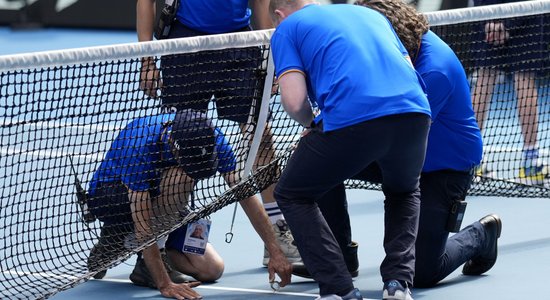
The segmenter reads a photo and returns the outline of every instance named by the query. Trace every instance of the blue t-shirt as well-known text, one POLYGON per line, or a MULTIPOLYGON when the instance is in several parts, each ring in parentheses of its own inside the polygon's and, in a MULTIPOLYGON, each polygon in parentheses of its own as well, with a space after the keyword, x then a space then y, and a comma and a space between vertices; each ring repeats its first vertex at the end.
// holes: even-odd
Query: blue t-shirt
POLYGON ((418 74, 406 59, 407 53, 387 19, 379 13, 366 7, 351 5, 319 5, 311 4, 293 13, 277 27, 271 42, 277 77, 288 71, 299 71, 305 73, 310 101, 316 102, 323 115, 325 132, 334 130, 372 119, 389 115, 414 112, 430 114, 429 105, 418 74))
POLYGON ((231 32, 236 31, 250 25, 251 10, 248 7, 248 0, 181 0, 179 8, 176 17, 179 22, 188 27, 200 32, 214 34, 231 32))
POLYGON ((426 172, 447 169, 463 171, 472 168, 480 163, 482 156, 482 140, 481 133, 475 118, 471 100, 469 84, 463 67, 451 48, 436 35, 429 30, 423 37, 418 56, 414 61, 414 65, 422 77, 427 87, 427 92, 432 114, 432 124, 429 133, 427 151, 423 171, 426 172))
MULTIPOLYGON (((159 143, 165 124, 174 119, 175 113, 153 116, 141 117, 130 122, 119 134, 113 142, 104 159, 94 174, 90 183, 89 193, 93 196, 99 183, 105 183, 118 181, 123 183, 130 189, 136 191, 145 191, 158 188, 160 177, 158 171, 164 168, 178 165, 165 140, 159 143)), ((236 159, 229 143, 221 131, 216 127, 216 149, 218 160, 217 172, 224 173, 235 170, 236 166, 236 159)))

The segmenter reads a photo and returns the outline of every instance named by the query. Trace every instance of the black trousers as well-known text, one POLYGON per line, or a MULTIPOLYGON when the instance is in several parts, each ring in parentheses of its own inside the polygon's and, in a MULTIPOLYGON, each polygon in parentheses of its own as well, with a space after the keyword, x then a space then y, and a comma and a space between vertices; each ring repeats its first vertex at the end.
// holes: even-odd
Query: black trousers
POLYGON ((330 294, 343 294, 353 288, 352 279, 347 269, 339 246, 317 205, 316 201, 333 188, 362 170, 374 162, 378 163, 384 176, 383 189, 385 196, 385 232, 384 245, 386 256, 381 265, 381 272, 384 280, 395 279, 412 282, 414 274, 415 254, 414 246, 416 238, 420 208, 419 179, 424 159, 430 122, 429 116, 422 114, 399 114, 371 120, 333 131, 327 132, 314 131, 302 138, 283 173, 275 189, 275 197, 291 229, 304 263, 313 277, 319 284, 321 295, 330 294))
MULTIPOLYGON (((422 173, 420 179, 421 201, 421 209, 416 246, 416 255, 414 287, 432 287, 467 261, 476 256, 484 249, 486 241, 485 232, 482 225, 478 222, 471 224, 449 238, 449 233, 446 227, 449 212, 454 201, 465 199, 472 180, 472 173, 467 171, 442 170, 422 173)), ((349 216, 346 209, 347 203, 344 183, 331 190, 318 200, 318 204, 341 248, 346 250, 345 245, 349 244, 352 235, 349 216)), ((382 182, 382 174, 380 169, 374 162, 352 178, 377 183, 382 182)))

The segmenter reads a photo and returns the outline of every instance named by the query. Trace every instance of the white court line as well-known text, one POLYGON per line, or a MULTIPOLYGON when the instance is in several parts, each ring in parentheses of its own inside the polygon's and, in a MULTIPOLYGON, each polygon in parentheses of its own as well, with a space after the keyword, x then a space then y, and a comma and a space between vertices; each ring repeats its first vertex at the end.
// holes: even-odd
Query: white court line
MULTIPOLYGON (((254 293, 269 294, 274 294, 291 296, 314 297, 318 297, 318 294, 301 293, 291 292, 275 292, 271 290, 252 289, 238 288, 229 287, 215 286, 205 285, 201 285, 194 288, 200 289, 213 290, 231 291, 240 292, 254 293)), ((126 279, 121 279, 106 278, 98 280, 93 281, 107 281, 125 283, 131 283, 131 281, 126 279)), ((366 300, 371 300, 367 299, 363 298, 366 300)))
MULTIPOLYGON (((253 293, 268 294, 272 294, 288 296, 312 297, 318 297, 318 294, 304 293, 290 292, 286 292, 278 291, 280 292, 275 292, 271 290, 251 289, 239 288, 227 287, 219 286, 202 285, 195 287, 196 289, 215 290, 227 291, 242 292, 253 293)), ((117 279, 109 278, 107 279, 96 280, 99 281, 110 281, 115 282, 130 283, 130 280, 122 279, 117 279)), ((377 300, 370 298, 362 298, 365 300, 377 300)))
POLYGON ((5 126, 13 126, 17 125, 26 126, 30 126, 39 128, 54 129, 66 128, 77 129, 82 129, 91 131, 102 132, 108 132, 119 131, 124 127, 105 124, 83 124, 67 122, 55 121, 35 121, 21 120, 14 118, 0 118, 0 125, 5 126))
MULTIPOLYGON (((318 297, 318 294, 303 293, 291 292, 275 292, 271 290, 251 289, 217 286, 202 285, 194 288, 200 289, 211 290, 231 291, 238 292, 257 293, 264 294, 273 294, 289 296, 314 297, 318 297)), ((4 271, 1 273, 6 273, 14 275, 31 275, 45 277, 67 278, 72 279, 79 279, 81 278, 73 276, 67 275, 57 275, 49 273, 43 272, 35 272, 13 271, 4 271)), ((101 281, 112 282, 127 283, 131 283, 131 281, 127 279, 104 278, 99 280, 91 279, 91 281, 101 281)), ((362 298, 365 300, 375 300, 377 299, 366 298, 362 298)))
POLYGON ((98 161, 103 159, 103 153, 89 154, 78 154, 71 152, 51 150, 37 150, 19 149, 12 147, 0 147, 0 152, 3 156, 22 155, 38 157, 43 158, 65 158, 69 156, 86 159, 90 159, 98 161))

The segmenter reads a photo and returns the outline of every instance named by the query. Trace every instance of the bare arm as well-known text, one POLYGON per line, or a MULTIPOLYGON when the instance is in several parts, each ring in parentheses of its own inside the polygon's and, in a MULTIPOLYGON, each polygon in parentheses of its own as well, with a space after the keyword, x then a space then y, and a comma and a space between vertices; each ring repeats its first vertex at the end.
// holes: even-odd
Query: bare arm
POLYGON ((503 45, 509 38, 509 33, 505 26, 503 22, 490 22, 485 24, 485 41, 490 44, 495 45, 503 45))
MULTIPOLYGON (((155 243, 143 250, 143 257, 147 267, 160 292, 163 296, 177 299, 184 298, 194 298, 201 296, 191 288, 197 285, 179 284, 174 284, 169 277, 162 261, 159 249, 155 243)), ((150 226, 152 210, 151 205, 151 200, 148 192, 133 191, 129 189, 129 197, 132 214, 132 218, 135 226, 136 239, 141 243, 146 241, 151 237, 153 233, 150 226)))
MULTIPOLYGON (((153 40, 153 33, 156 10, 155 0, 137 0, 136 11, 136 28, 138 39, 140 42, 153 40)), ((157 89, 161 86, 160 73, 156 66, 156 63, 153 57, 143 57, 141 60, 140 87, 146 94, 153 98, 157 96, 157 89)))
MULTIPOLYGON (((269 275, 269 280, 272 281, 275 279, 275 273, 277 273, 281 279, 280 286, 282 287, 290 283, 291 279, 292 267, 284 255, 278 244, 271 224, 265 210, 257 197, 253 196, 239 202, 246 214, 255 230, 258 234, 265 244, 270 255, 270 259, 268 267, 269 275)), ((223 175, 227 183, 231 186, 235 180, 234 172, 224 173, 223 175)))
POLYGON ((282 75, 278 80, 281 93, 281 102, 285 111, 289 114, 290 117, 305 127, 308 127, 311 123, 313 119, 313 112, 307 96, 307 88, 304 74, 299 72, 289 72, 282 75))
POLYGON ((250 0, 250 6, 252 10, 252 21, 255 30, 268 29, 273 28, 272 20, 269 14, 269 0, 250 0))
POLYGON ((155 0, 137 0, 136 11, 136 28, 138 37, 138 41, 151 41, 153 38, 153 33, 154 23, 156 12, 155 0))

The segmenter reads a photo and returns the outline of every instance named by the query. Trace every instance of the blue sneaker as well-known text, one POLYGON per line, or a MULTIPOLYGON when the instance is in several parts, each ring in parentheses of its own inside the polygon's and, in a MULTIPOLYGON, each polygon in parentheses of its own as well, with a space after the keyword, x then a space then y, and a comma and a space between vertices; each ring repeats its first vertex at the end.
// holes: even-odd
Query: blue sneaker
POLYGON ((384 283, 383 298, 381 299, 386 300, 413 300, 410 289, 406 286, 404 287, 399 281, 395 280, 391 280, 384 283))
POLYGON ((539 156, 539 152, 538 148, 531 148, 523 150, 524 157, 523 161, 522 166, 519 172, 519 176, 520 182, 529 185, 544 185, 544 179, 548 177, 548 169, 544 162, 540 160, 539 156))
POLYGON ((360 292, 357 288, 355 288, 344 296, 340 296, 333 294, 321 296, 317 297, 316 300, 362 300, 363 298, 360 292))
POLYGON ((519 176, 520 182, 525 184, 532 185, 544 185, 544 181, 548 176, 548 168, 544 165, 540 165, 536 166, 526 167, 525 166, 521 168, 519 172, 519 176))

